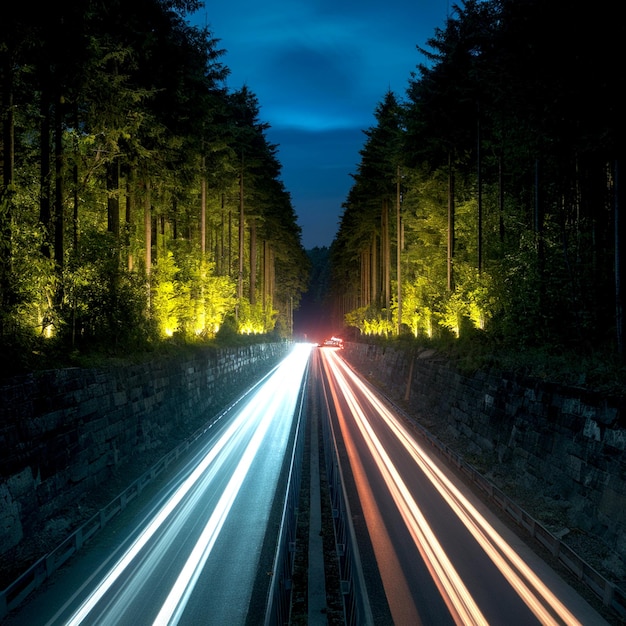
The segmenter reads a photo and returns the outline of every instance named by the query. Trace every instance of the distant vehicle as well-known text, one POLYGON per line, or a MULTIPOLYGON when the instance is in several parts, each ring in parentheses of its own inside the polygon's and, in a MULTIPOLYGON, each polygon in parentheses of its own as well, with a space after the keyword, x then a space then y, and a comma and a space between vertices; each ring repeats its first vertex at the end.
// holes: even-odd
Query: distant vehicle
POLYGON ((343 341, 341 338, 335 337, 334 336, 330 338, 325 340, 322 344, 323 347, 333 347, 341 349, 343 349, 343 341))

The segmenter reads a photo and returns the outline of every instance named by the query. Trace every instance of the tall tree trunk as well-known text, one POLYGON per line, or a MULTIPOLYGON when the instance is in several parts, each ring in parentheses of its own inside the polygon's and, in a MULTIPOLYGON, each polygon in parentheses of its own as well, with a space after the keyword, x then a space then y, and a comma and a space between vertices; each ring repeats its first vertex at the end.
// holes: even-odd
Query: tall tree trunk
POLYGON ((233 220, 232 209, 229 203, 228 214, 228 276, 232 277, 234 269, 233 266, 232 252, 233 246, 232 234, 233 226, 233 220))
POLYGON ((385 240, 384 215, 384 206, 381 210, 380 233, 379 248, 378 252, 379 264, 377 268, 379 280, 378 304, 380 308, 385 308, 385 301, 384 297, 385 287, 384 261, 385 257, 385 248, 384 244, 385 240))
POLYGON ((402 320, 402 287, 401 264, 402 237, 401 214, 401 176, 400 165, 397 168, 396 195, 396 265, 397 287, 397 331, 399 336, 401 332, 402 320))
POLYGON ((217 256, 217 271, 218 275, 222 276, 226 274, 224 264, 225 266, 225 220, 225 198, 223 192, 221 195, 221 212, 220 235, 220 247, 219 252, 217 256))
POLYGON ((206 171, 205 173, 206 165, 206 159, 204 154, 201 159, 201 236, 200 234, 201 242, 201 255, 204 259, 206 252, 206 171))
POLYGON ((500 245, 504 244, 505 234, 504 211, 504 179, 503 156, 501 150, 498 156, 498 198, 499 220, 499 235, 500 245))
POLYGON ((269 288, 268 271, 268 249, 269 243, 267 240, 263 240, 262 249, 262 273, 263 277, 262 284, 262 290, 263 306, 266 307, 267 298, 269 293, 268 288, 269 288))
POLYGON ((51 164, 50 131, 51 126, 50 119, 50 104, 48 96, 48 91, 44 88, 41 95, 41 106, 40 111, 41 115, 40 136, 40 188, 39 211, 39 219, 42 230, 42 238, 41 253, 47 258, 52 258, 51 246, 51 164))
POLYGON ((144 212, 144 228, 145 250, 145 270, 148 281, 151 273, 152 261, 152 226, 151 203, 151 186, 150 181, 146 178, 145 183, 144 212))
POLYGON ((159 259, 166 255, 167 250, 166 239, 166 221, 164 215, 160 215, 157 219, 158 231, 157 243, 156 248, 160 254, 159 259))
POLYGON ((268 269, 269 283, 269 305, 273 308, 276 297, 275 265, 275 256, 274 251, 270 243, 268 241, 268 251, 269 265, 268 269))
POLYGON ((171 235, 173 240, 177 240, 179 236, 178 223, 177 214, 178 216, 178 201, 176 197, 172 197, 172 218, 169 222, 171 230, 171 235))
POLYGON ((478 103, 477 108, 477 169, 477 256, 477 267, 479 275, 482 273, 483 265, 483 211, 482 188, 482 173, 481 150, 481 130, 480 107, 478 103))
POLYGON ((454 171, 452 163, 452 156, 449 152, 448 161, 448 222, 447 245, 447 290, 450 292, 454 290, 454 274, 453 267, 455 240, 455 190, 454 171))
POLYGON ((240 176, 239 197, 239 227, 238 231, 239 237, 239 259, 237 296, 240 300, 243 296, 243 281, 244 259, 244 209, 244 191, 243 168, 243 157, 242 160, 242 167, 240 176))
POLYGON ((263 303, 264 311, 267 315, 267 307, 273 307, 275 286, 274 265, 274 257, 270 241, 265 240, 263 246, 263 303))
POLYGON ((372 299, 375 299, 375 302, 378 306, 379 302, 378 281, 378 275, 379 267, 378 269, 377 246, 377 238, 375 232, 372 237, 371 248, 371 289, 372 299))
POLYGON ((72 169, 73 195, 72 202, 72 244, 75 255, 78 251, 79 239, 79 218, 80 196, 78 186, 79 188, 79 169, 78 165, 79 159, 78 146, 76 145, 74 157, 74 163, 72 169))
POLYGON ((390 267, 391 263, 390 246, 389 203, 387 198, 384 198, 382 206, 381 250, 382 273, 383 289, 383 306, 387 313, 387 317, 389 320, 390 299, 391 295, 390 276, 390 267))
POLYGON ((128 171, 126 179, 126 204, 125 211, 126 233, 125 242, 127 253, 127 267, 129 272, 133 272, 134 267, 133 242, 134 218, 134 168, 131 166, 128 171))
POLYGON ((120 229, 120 169, 119 159, 115 158, 107 167, 107 187, 108 197, 107 204, 108 226, 108 231, 113 234, 116 243, 119 243, 120 229))
POLYGON ((622 193, 620 183, 620 161, 616 160, 614 164, 614 232, 615 240, 614 244, 615 272, 615 315, 616 337, 616 346, 618 354, 623 356, 625 352, 626 323, 625 318, 625 295, 623 286, 624 266, 626 259, 626 254, 624 250, 626 239, 626 220, 621 209, 621 199, 622 193))
MULTIPOLYGON (((2 152, 1 156, 2 174, 2 187, 0 191, 0 309, 4 311, 11 298, 12 250, 12 191, 14 175, 14 132, 12 72, 9 54, 5 53, 3 57, 3 63, 0 76, 2 87, 2 152)), ((2 323, 2 317, 0 317, 0 337, 5 333, 2 323)))
MULTIPOLYGON (((63 99, 60 96, 55 103, 54 155, 55 171, 55 192, 54 215, 54 256, 58 269, 63 268, 64 262, 64 228, 65 224, 64 213, 64 163, 63 138, 63 127, 64 105, 63 99)), ((58 294, 59 300, 62 294, 58 294)))
POLYGON ((368 307, 371 303, 371 250, 369 246, 361 252, 361 298, 360 307, 368 307))
POLYGON ((250 220, 250 268, 249 295, 250 303, 253 307, 256 303, 256 292, 257 288, 256 284, 257 268, 257 246, 256 225, 256 221, 253 216, 250 220))
POLYGON ((152 266, 158 263, 159 255, 159 227, 158 222, 159 218, 156 216, 152 210, 155 207, 151 206, 152 213, 151 218, 151 233, 152 255, 152 266))
POLYGON ((537 260, 537 271, 539 279, 539 295, 539 310, 543 311, 545 300, 545 258, 543 228, 543 217, 542 202, 540 186, 540 171, 539 160, 536 158, 534 166, 534 214, 533 218, 537 260))
MULTIPOLYGON (((75 137, 72 145, 73 151, 72 180, 72 218, 71 222, 72 244, 72 251, 75 259, 79 259, 79 208, 80 204, 79 183, 79 169, 80 155, 78 138, 75 137)), ((71 344, 73 348, 76 343, 76 316, 77 302, 75 294, 72 294, 70 303, 71 309, 71 344)), ((74 102, 72 123, 77 129, 80 125, 78 104, 74 102)))

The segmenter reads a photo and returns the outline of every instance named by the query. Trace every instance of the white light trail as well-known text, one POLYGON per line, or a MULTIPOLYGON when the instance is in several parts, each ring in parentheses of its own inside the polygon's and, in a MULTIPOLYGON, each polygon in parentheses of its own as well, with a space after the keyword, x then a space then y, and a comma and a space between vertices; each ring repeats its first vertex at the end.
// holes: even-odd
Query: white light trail
POLYGON ((261 422, 256 428, 253 437, 247 447, 243 456, 194 548, 154 622, 154 626, 159 626, 178 623, 188 599, 207 560, 238 492, 258 451, 261 446, 274 415, 273 410, 282 399, 272 391, 273 398, 267 406, 267 410, 261 422))
MULTIPOLYGON (((402 422, 388 409, 336 354, 328 353, 326 360, 349 403, 359 427, 370 447, 374 449, 384 468, 385 477, 391 478, 390 488, 396 500, 403 515, 407 520, 405 506, 412 514, 416 527, 412 530, 417 538, 419 531, 424 533, 420 541, 425 539, 430 547, 425 549, 434 553, 433 557, 439 553, 440 546, 429 530, 414 500, 404 492, 405 486, 396 476, 396 471, 375 435, 347 381, 356 386, 388 426, 486 553, 540 622, 547 625, 565 624, 572 626, 581 624, 521 558, 454 485, 413 438, 402 422)), ((438 576, 444 576, 437 581, 450 593, 450 585, 458 591, 449 597, 456 611, 465 607, 468 591, 455 585, 455 573, 451 570, 446 574, 442 574, 441 569, 447 569, 444 558, 439 555, 432 565, 438 576)))
MULTIPOLYGON (((164 524, 170 524, 170 532, 166 532, 163 539, 166 547, 174 540, 183 521, 214 478, 226 465, 230 452, 236 450, 237 442, 249 441, 216 506, 189 555, 153 624, 177 624, 195 584, 226 521, 228 514, 273 421, 279 415, 293 416, 311 348, 309 344, 297 344, 267 379, 255 392, 198 464, 141 532, 122 556, 65 624, 72 626, 103 619, 103 615, 91 614, 135 559, 141 558, 143 567, 151 572, 159 566, 170 568, 171 564, 160 565, 159 558, 165 547, 161 544, 148 556, 142 554, 150 541, 164 524), (190 498, 192 490, 202 487, 194 498, 190 498), (175 524, 170 521, 180 515, 181 521, 175 524)), ((132 599, 135 587, 131 584, 126 584, 107 605, 108 616, 119 618, 132 599)), ((80 590, 66 602, 49 623, 54 624, 79 594, 80 590)), ((144 573, 137 585, 145 584, 145 571, 140 569, 144 573)))

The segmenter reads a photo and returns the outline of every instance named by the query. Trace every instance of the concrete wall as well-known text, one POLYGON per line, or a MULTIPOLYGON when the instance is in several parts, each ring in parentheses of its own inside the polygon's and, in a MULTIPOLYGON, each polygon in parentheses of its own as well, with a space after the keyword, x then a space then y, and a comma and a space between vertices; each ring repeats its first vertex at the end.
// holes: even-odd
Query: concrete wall
MULTIPOLYGON (((626 406, 623 399, 606 397, 583 390, 522 378, 495 371, 480 371, 465 375, 431 350, 423 350, 412 357, 401 351, 363 344, 347 344, 344 351, 345 358, 364 374, 381 382, 392 397, 404 404, 410 414, 479 469, 513 497, 517 494, 534 506, 534 513, 556 532, 581 531, 587 537, 598 537, 622 559, 626 560, 626 406)), ((624 576, 623 563, 603 563, 619 576, 624 576)))
POLYGON ((168 358, 142 364, 98 369, 69 369, 41 372, 5 381, 0 388, 0 556, 9 554, 26 537, 36 532, 44 522, 79 500, 85 493, 101 484, 135 455, 159 447, 175 431, 180 436, 201 420, 208 420, 241 390, 261 376, 287 352, 289 344, 277 343, 238 348, 202 350, 187 358, 168 358))

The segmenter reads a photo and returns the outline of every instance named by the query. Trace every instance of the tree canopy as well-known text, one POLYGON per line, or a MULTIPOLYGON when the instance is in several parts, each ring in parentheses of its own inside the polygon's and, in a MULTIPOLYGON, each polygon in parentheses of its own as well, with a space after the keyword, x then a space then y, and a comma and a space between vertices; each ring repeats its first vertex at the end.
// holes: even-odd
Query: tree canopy
POLYGON ((538 0, 469 0, 454 6, 448 19, 421 50, 425 59, 410 77, 403 101, 388 92, 375 111, 375 125, 367 131, 354 184, 345 202, 339 230, 331 248, 335 319, 366 334, 460 335, 478 330, 513 346, 544 345, 581 348, 592 345, 623 353, 623 303, 624 216, 619 174, 624 155, 624 118, 618 110, 625 79, 616 64, 625 32, 622 20, 608 18, 612 11, 538 0))
POLYGON ((268 125, 260 120, 256 96, 246 87, 232 93, 224 84, 228 73, 218 41, 208 29, 195 27, 186 18, 200 6, 196 0, 155 0, 102 2, 65 0, 32 11, 29 4, 18 4, 0 23, 1 144, 0 148, 0 343, 20 355, 24 346, 48 339, 75 351, 92 344, 122 348, 174 335, 185 339, 214 337, 226 319, 241 333, 290 332, 292 314, 305 288, 309 263, 300 241, 301 234, 273 145, 267 140, 268 125))

